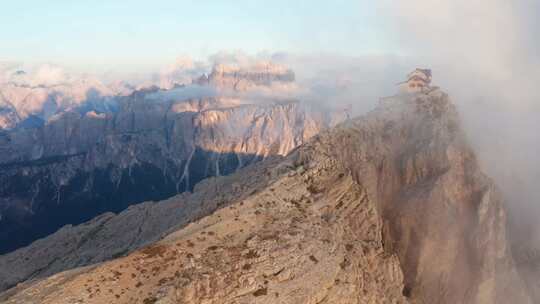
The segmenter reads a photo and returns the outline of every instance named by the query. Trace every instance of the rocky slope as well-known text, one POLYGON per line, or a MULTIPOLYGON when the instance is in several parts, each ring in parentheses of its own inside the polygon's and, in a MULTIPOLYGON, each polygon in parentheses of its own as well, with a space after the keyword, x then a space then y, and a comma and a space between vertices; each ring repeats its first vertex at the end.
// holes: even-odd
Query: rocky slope
MULTIPOLYGON (((537 299, 531 299, 517 271, 507 235, 505 210, 500 195, 490 179, 480 172, 474 154, 464 139, 456 112, 446 95, 437 89, 426 94, 408 95, 383 99, 377 109, 360 118, 317 136, 281 161, 262 162, 257 167, 264 179, 252 179, 254 188, 247 187, 241 196, 231 198, 220 210, 181 229, 172 225, 168 235, 160 241, 112 261, 60 273, 45 279, 26 282, 2 294, 0 299, 5 303, 342 303, 535 303, 537 299)), ((227 178, 243 186, 242 174, 235 174, 227 178)), ((18 260, 38 250, 37 246, 31 251, 19 253, 18 260)), ((203 195, 207 190, 201 189, 192 195, 203 195)), ((107 229, 107 222, 99 230, 107 229)))
POLYGON ((170 232, 235 201, 245 198, 259 189, 267 186, 272 177, 266 167, 279 164, 281 157, 266 159, 263 166, 260 162, 240 170, 235 174, 218 178, 209 178, 196 185, 193 193, 186 192, 160 202, 147 202, 132 206, 117 215, 109 212, 78 226, 67 225, 52 235, 34 242, 30 245, 0 257, 0 292, 22 281, 48 276, 64 270, 96 263, 124 255, 141 247, 157 241, 170 232))
MULTIPOLYGON (((55 231, 66 224, 79 224, 105 212, 119 212, 131 205, 149 200, 162 200, 185 191, 191 191, 196 184, 207 177, 231 174, 238 169, 272 155, 284 155, 317 133, 345 119, 344 113, 310 109, 295 100, 278 99, 262 102, 240 96, 223 96, 210 86, 206 87, 195 86, 179 87, 169 91, 154 88, 138 91, 126 97, 116 97, 114 109, 98 107, 94 104, 54 114, 42 125, 0 131, 0 254, 28 244, 55 231)), ((248 73, 238 75, 253 86, 262 85, 248 73)))

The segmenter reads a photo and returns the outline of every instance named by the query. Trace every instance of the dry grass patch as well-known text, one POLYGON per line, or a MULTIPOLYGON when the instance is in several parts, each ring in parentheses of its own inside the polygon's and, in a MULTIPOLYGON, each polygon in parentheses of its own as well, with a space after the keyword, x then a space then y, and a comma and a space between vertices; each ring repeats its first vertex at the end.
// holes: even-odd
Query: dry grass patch
POLYGON ((153 245, 143 248, 140 252, 147 256, 145 257, 147 258, 153 258, 157 256, 162 257, 163 257, 167 250, 167 246, 158 244, 159 245, 153 245))

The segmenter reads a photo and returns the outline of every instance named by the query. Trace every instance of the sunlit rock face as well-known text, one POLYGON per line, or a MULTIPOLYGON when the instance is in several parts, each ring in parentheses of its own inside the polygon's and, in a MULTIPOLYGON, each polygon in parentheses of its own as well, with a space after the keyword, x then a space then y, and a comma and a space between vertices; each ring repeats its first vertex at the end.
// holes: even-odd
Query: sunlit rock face
MULTIPOLYGON (((317 133, 344 120, 344 115, 321 109, 311 109, 295 100, 285 99, 259 101, 243 97, 221 95, 213 85, 201 86, 181 86, 169 91, 153 88, 137 91, 128 96, 116 96, 103 107, 87 103, 52 114, 45 119, 41 115, 35 125, 0 131, 0 249, 0 253, 15 249, 52 232, 66 224, 78 224, 106 211, 118 212, 133 204, 149 200, 160 200, 185 191, 191 191, 196 184, 207 177, 225 175, 272 155, 285 155, 317 133)), ((251 74, 240 74, 234 77, 250 82, 255 74, 254 86, 266 84, 261 78, 274 79, 261 72, 251 74)))
POLYGON ((203 85, 212 85, 219 88, 227 88, 239 91, 244 91, 259 86, 269 86, 273 84, 292 84, 295 80, 295 75, 293 71, 284 66, 267 62, 260 62, 249 66, 243 67, 234 65, 220 64, 215 65, 209 75, 203 75, 194 82, 203 85))
POLYGON ((114 258, 107 262, 69 270, 41 280, 30 280, 0 295, 0 301, 7 303, 133 303, 139 301, 154 303, 441 303, 483 304, 500 303, 539 303, 526 289, 511 252, 504 203, 496 186, 481 172, 475 156, 462 132, 457 112, 446 94, 436 89, 423 93, 402 95, 384 99, 374 111, 319 134, 282 159, 266 159, 226 177, 213 178, 198 185, 193 193, 177 196, 161 203, 137 205, 117 215, 109 214, 77 227, 67 227, 45 239, 0 258, 0 275, 4 288, 29 278, 42 277, 66 269, 114 258))

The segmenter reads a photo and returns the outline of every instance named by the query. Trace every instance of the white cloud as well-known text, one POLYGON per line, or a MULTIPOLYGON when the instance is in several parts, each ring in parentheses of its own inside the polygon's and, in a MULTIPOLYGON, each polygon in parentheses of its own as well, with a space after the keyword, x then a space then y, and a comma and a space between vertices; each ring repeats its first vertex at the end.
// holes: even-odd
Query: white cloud
POLYGON ((192 99, 203 98, 209 98, 217 96, 217 91, 210 87, 201 86, 197 85, 188 85, 188 86, 162 91, 158 91, 147 95, 146 98, 154 100, 165 101, 179 101, 192 99))
POLYGON ((5 63, 0 65, 0 84, 8 82, 33 86, 51 86, 63 84, 74 79, 68 74, 64 68, 51 64, 29 65, 18 63, 5 63))

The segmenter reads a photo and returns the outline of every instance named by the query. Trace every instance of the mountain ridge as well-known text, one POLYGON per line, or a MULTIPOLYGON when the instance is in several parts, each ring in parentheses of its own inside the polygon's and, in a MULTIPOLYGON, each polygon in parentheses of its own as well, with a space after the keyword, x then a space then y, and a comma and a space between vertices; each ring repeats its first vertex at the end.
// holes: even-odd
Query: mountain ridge
MULTIPOLYGON (((5 303, 23 303, 27 301, 97 303, 112 301, 116 303, 202 303, 273 303, 277 301, 284 303, 427 303, 534 303, 516 267, 509 244, 504 203, 495 185, 482 173, 461 129, 458 114, 445 93, 436 89, 424 93, 403 95, 384 99, 374 111, 318 135, 277 163, 257 164, 271 179, 225 207, 179 230, 172 231, 162 240, 118 259, 89 267, 61 273, 47 279, 22 284, 1 296, 5 303)), ((242 177, 232 174, 231 180, 242 177)))

